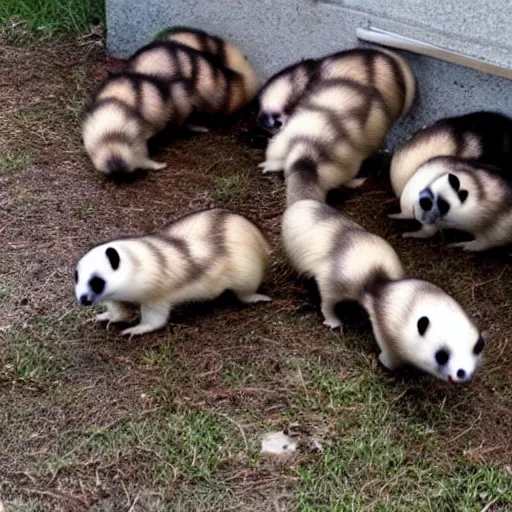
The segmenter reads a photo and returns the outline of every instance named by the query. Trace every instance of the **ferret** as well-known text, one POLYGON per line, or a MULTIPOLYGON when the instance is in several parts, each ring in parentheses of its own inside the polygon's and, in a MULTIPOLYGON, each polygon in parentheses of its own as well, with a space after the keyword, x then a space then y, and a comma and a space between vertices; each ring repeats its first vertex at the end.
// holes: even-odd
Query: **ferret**
POLYGON ((450 156, 473 160, 498 167, 507 168, 512 168, 512 119, 504 115, 493 112, 480 111, 461 116, 448 118, 439 120, 433 124, 418 131, 405 143, 394 152, 390 166, 390 179, 395 196, 400 197, 406 184, 416 171, 420 167, 430 159, 439 156, 450 156))
POLYGON ((315 59, 305 59, 300 62, 287 67, 274 75, 268 80, 259 93, 259 111, 257 119, 258 125, 267 132, 271 134, 275 134, 285 125, 309 86, 318 67, 319 61, 315 59))
POLYGON ((165 82, 155 77, 127 72, 110 75, 99 87, 90 100, 82 127, 82 133, 85 149, 96 169, 109 177, 120 177, 129 175, 137 169, 147 169, 158 170, 164 168, 167 164, 154 161, 148 155, 147 141, 169 123, 181 125, 190 114, 193 107, 192 87, 189 81, 181 79, 165 82))
POLYGON ((450 244, 468 251, 482 251, 487 249, 512 243, 512 174, 506 176, 502 170, 481 164, 450 157, 438 157, 425 163, 407 184, 403 194, 411 198, 413 218, 422 223, 422 228, 416 232, 406 233, 405 236, 424 238, 432 236, 440 229, 450 228, 468 232, 474 236, 474 240, 450 244), (418 182, 414 190, 410 185, 421 172, 431 176, 428 184, 418 182))
POLYGON ((344 185, 353 188, 360 186, 364 183, 364 178, 355 179, 363 161, 381 147, 389 130, 395 121, 409 109, 414 98, 415 80, 411 69, 403 59, 390 53, 373 50, 353 50, 345 61, 325 59, 320 65, 329 79, 319 80, 303 99, 286 125, 270 140, 266 153, 266 160, 260 165, 264 173, 283 170, 287 183, 290 179, 295 181, 294 191, 300 194, 301 189, 309 188, 307 196, 288 197, 288 205, 300 198, 324 201, 328 190, 344 185))
POLYGON ((131 71, 155 76, 163 80, 172 80, 180 77, 191 81, 196 98, 195 111, 208 114, 217 114, 230 115, 241 109, 255 97, 260 87, 260 81, 253 67, 246 58, 237 64, 237 69, 233 69, 223 66, 217 56, 209 53, 199 51, 190 46, 174 41, 156 40, 136 52, 129 60, 128 67, 131 71))
POLYGON ((226 290, 231 290, 245 304, 272 300, 267 296, 256 293, 263 279, 269 254, 269 247, 261 231, 250 221, 239 214, 219 209, 211 209, 188 215, 174 222, 164 230, 150 235, 113 241, 97 246, 85 254, 77 263, 75 275, 75 298, 81 305, 90 305, 106 301, 107 311, 97 316, 96 320, 116 323, 131 320, 131 313, 126 304, 140 305, 141 319, 138 325, 124 330, 121 334, 132 336, 151 332, 163 328, 166 324, 172 307, 186 302, 214 299, 226 290))
POLYGON ((167 30, 160 34, 157 39, 172 42, 176 42, 189 47, 197 51, 209 54, 217 58, 220 65, 236 72, 243 76, 249 89, 260 85, 260 80, 253 66, 248 62, 248 58, 242 52, 233 42, 226 40, 198 29, 187 27, 176 27, 167 30))
POLYGON ((393 248, 382 238, 365 230, 339 213, 336 209, 316 200, 301 200, 286 209, 282 221, 282 234, 284 247, 289 260, 299 273, 315 278, 319 288, 324 324, 332 328, 343 327, 335 312, 337 302, 349 300, 357 301, 368 311, 377 343, 381 351, 378 360, 391 371, 404 364, 410 364, 443 380, 461 382, 469 380, 475 372, 487 339, 477 328, 457 301, 433 284, 417 279, 406 278, 401 262, 393 248))
POLYGON ((358 48, 332 54, 320 59, 308 59, 288 67, 271 77, 265 85, 259 95, 260 109, 257 121, 263 129, 273 134, 284 126, 302 100, 316 84, 327 80, 338 79, 353 81, 358 84, 376 88, 384 101, 391 117, 395 119, 409 110, 414 99, 416 87, 415 79, 410 67, 402 57, 389 51, 362 48, 358 48))

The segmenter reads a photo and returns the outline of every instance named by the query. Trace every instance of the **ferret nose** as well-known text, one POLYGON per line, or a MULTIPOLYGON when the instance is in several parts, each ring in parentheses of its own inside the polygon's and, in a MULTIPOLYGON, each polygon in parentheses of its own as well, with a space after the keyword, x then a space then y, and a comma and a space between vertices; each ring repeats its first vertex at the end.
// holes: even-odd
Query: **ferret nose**
POLYGON ((429 211, 432 209, 433 205, 433 195, 431 191, 427 189, 420 193, 420 198, 419 203, 421 208, 425 211, 429 211))
POLYGON ((466 371, 462 369, 459 369, 456 374, 459 379, 461 380, 465 379, 466 375, 466 371))
POLYGON ((85 306, 88 306, 92 304, 92 302, 85 294, 80 297, 80 303, 85 306))
POLYGON ((265 114, 263 113, 258 116, 257 123, 263 128, 268 131, 272 131, 274 128, 274 117, 270 114, 265 114))

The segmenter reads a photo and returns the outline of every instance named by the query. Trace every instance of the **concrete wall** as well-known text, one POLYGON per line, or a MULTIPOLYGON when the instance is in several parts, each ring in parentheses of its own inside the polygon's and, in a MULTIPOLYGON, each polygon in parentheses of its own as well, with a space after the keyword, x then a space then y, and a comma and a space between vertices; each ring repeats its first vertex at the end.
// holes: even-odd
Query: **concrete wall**
MULTIPOLYGON (((430 2, 422 0, 225 0, 107 0, 108 48, 112 55, 124 57, 150 41, 158 30, 173 25, 194 26, 235 41, 255 64, 263 76, 267 77, 286 65, 306 57, 316 57, 362 44, 356 39, 356 28, 373 26, 428 42, 500 65, 512 67, 512 26, 510 22, 508 0, 437 0, 430 2)), ((429 58, 405 54, 414 67, 419 81, 419 98, 410 115, 396 127, 390 137, 391 146, 414 130, 441 117, 461 114, 480 109, 498 110, 512 116, 512 82, 507 80, 429 58)))

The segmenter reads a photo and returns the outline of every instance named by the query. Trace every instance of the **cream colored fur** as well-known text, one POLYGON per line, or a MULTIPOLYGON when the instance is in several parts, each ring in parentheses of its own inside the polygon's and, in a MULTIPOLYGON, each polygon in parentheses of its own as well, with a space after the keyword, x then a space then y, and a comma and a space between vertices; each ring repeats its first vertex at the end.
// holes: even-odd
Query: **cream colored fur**
POLYGON ((225 68, 212 62, 201 53, 191 48, 188 52, 186 47, 170 44, 163 47, 149 48, 133 57, 129 64, 129 70, 136 72, 152 75, 164 80, 172 80, 177 78, 196 79, 192 85, 196 93, 195 111, 217 114, 231 114, 242 108, 255 97, 260 86, 260 81, 253 67, 248 60, 236 63, 238 69, 225 68), (181 65, 176 65, 176 57, 181 65))
POLYGON ((383 365, 392 370, 403 364, 411 364, 444 380, 464 381, 471 377, 476 369, 479 358, 472 351, 479 338, 479 332, 459 304, 442 290, 428 282, 406 278, 402 265, 394 249, 382 238, 365 230, 332 208, 319 201, 311 200, 301 200, 287 208, 282 219, 282 237, 285 250, 290 262, 300 274, 315 278, 321 297, 321 307, 325 325, 334 328, 343 327, 335 312, 336 303, 345 300, 357 300, 369 313, 375 337, 381 351, 379 358, 383 365), (449 350, 450 356, 449 360, 443 367, 436 363, 437 350, 449 350), (418 329, 418 320, 424 316, 429 318, 429 326, 422 335, 418 329), (463 377, 456 373, 464 369, 463 377))
POLYGON ((76 288, 77 301, 85 294, 91 302, 114 302, 97 320, 121 321, 119 313, 124 302, 141 305, 141 322, 136 326, 125 330, 122 334, 131 335, 143 334, 164 327, 172 307, 181 303, 213 299, 226 290, 232 290, 241 301, 248 303, 271 300, 266 296, 255 293, 263 280, 269 253, 269 248, 261 232, 252 222, 237 214, 215 209, 193 214, 177 221, 160 233, 131 239, 114 241, 94 248, 79 261, 77 268, 79 278, 76 288), (92 276, 99 276, 106 281, 105 291, 98 296, 94 295, 89 286, 89 282, 92 276), (120 261, 119 268, 114 271, 105 255, 107 248, 113 248, 119 255, 120 261))
POLYGON ((383 239, 366 231, 330 207, 321 202, 313 200, 301 200, 286 209, 282 222, 282 239, 287 256, 294 267, 300 273, 316 279, 322 300, 322 312, 324 316, 324 323, 332 328, 341 327, 341 323, 334 313, 336 303, 343 300, 362 301, 368 277, 379 269, 390 279, 400 279, 405 275, 400 261, 393 248, 383 239), (336 250, 336 245, 341 242, 345 250, 341 253, 336 250))

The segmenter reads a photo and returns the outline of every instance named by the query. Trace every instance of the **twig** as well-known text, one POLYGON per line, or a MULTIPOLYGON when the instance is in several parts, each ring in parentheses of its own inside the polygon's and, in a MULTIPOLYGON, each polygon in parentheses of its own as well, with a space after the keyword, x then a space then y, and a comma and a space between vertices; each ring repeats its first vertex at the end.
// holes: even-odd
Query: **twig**
POLYGON ((135 510, 135 506, 139 499, 140 499, 141 495, 142 494, 138 494, 134 499, 129 509, 128 508, 128 512, 133 512, 135 510))
POLYGON ((474 302, 475 300, 475 289, 492 283, 500 280, 507 269, 509 265, 506 265, 503 269, 499 276, 479 283, 474 283, 472 286, 472 298, 474 302))
POLYGON ((71 500, 79 503, 88 509, 88 504, 78 497, 71 494, 66 494, 62 493, 60 494, 54 493, 50 491, 34 489, 27 488, 23 488, 24 491, 30 494, 34 494, 52 497, 52 498, 60 500, 64 499, 69 501, 71 500))
POLYGON ((462 437, 470 431, 471 431, 476 424, 480 419, 482 415, 482 413, 480 413, 477 419, 465 430, 456 436, 452 439, 448 441, 444 444, 449 444, 453 443, 462 437))
POLYGON ((498 498, 495 498, 492 500, 484 506, 481 512, 487 512, 493 504, 497 502, 498 500, 498 498))
POLYGON ((301 383, 304 389, 306 397, 306 398, 309 402, 310 399, 306 386, 302 373, 299 366, 297 366, 297 370, 301 381, 301 383))
POLYGON ((246 451, 249 452, 249 447, 245 433, 241 425, 224 413, 218 412, 219 415, 223 416, 223 417, 237 426, 241 433, 245 444, 246 451))

